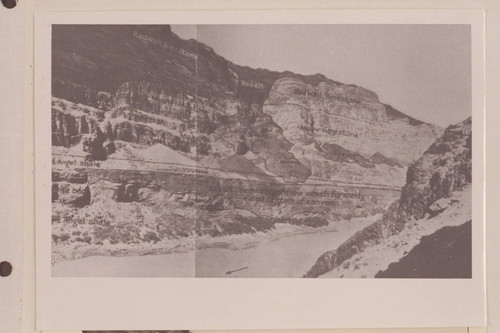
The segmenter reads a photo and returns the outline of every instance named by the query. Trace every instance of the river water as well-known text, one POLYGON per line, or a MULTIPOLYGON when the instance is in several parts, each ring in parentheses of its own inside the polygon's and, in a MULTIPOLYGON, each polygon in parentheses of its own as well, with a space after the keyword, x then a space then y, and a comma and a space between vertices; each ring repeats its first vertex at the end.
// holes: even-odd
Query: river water
POLYGON ((58 262, 53 267, 53 276, 134 277, 196 277, 223 277, 241 278, 252 277, 257 278, 272 277, 279 278, 301 277, 312 267, 320 255, 327 251, 334 249, 357 231, 372 223, 374 219, 359 219, 339 224, 336 231, 331 228, 318 228, 306 233, 295 234, 273 239, 264 239, 255 243, 252 247, 241 249, 210 247, 199 249, 194 252, 126 257, 94 256, 74 260, 58 262))

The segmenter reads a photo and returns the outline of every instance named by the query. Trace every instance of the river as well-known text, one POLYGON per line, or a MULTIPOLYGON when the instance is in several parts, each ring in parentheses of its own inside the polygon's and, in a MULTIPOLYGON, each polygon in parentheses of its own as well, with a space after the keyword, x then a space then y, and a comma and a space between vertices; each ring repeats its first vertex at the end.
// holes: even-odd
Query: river
POLYGON ((312 267, 320 255, 327 251, 334 249, 356 232, 374 221, 373 217, 340 223, 335 231, 332 227, 314 229, 310 229, 306 232, 273 238, 265 238, 256 242, 250 247, 239 249, 235 249, 231 247, 205 247, 193 252, 121 257, 101 256, 92 256, 74 260, 58 262, 53 267, 53 276, 104 277, 195 277, 206 277, 259 278, 270 277, 291 278, 300 277, 312 267))

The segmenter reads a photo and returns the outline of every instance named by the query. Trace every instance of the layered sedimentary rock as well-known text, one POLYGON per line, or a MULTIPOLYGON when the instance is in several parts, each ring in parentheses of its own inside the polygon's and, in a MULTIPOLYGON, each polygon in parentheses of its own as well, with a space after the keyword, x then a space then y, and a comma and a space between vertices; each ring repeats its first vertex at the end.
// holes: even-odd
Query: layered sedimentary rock
POLYGON ((249 68, 234 64, 215 53, 210 47, 194 40, 183 40, 173 33, 168 26, 65 26, 53 27, 52 139, 55 175, 53 188, 54 214, 62 219, 69 214, 68 207, 81 209, 75 218, 115 222, 105 228, 134 229, 129 223, 147 224, 149 236, 141 235, 127 241, 143 239, 157 240, 151 233, 159 237, 188 237, 194 233, 216 235, 267 230, 277 222, 319 226, 332 221, 383 212, 397 196, 405 182, 406 168, 443 132, 440 128, 414 119, 380 102, 376 93, 358 86, 342 84, 320 74, 308 75, 249 68), (76 182, 68 174, 80 174, 84 182, 76 182))
POLYGON ((283 134, 294 146, 295 155, 302 163, 310 168, 313 176, 358 182, 379 182, 399 186, 404 184, 406 166, 423 152, 441 132, 440 128, 416 120, 392 109, 388 106, 380 103, 376 94, 362 88, 324 82, 315 86, 293 78, 282 78, 274 83, 269 94, 269 98, 264 106, 264 112, 272 116, 274 122, 283 129, 283 134), (347 168, 345 163, 337 163, 338 159, 350 163, 347 168), (324 172, 325 168, 331 169, 330 175, 324 172))

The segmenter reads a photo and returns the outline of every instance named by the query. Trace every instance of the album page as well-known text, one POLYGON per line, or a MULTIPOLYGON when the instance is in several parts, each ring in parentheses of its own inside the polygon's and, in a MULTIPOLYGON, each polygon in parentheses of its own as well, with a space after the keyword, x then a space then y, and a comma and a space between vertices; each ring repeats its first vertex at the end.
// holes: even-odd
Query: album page
POLYGON ((478 326, 485 324, 484 255, 484 12, 471 10, 339 10, 335 11, 224 11, 80 12, 36 13, 34 24, 34 114, 37 329, 214 329, 478 326))

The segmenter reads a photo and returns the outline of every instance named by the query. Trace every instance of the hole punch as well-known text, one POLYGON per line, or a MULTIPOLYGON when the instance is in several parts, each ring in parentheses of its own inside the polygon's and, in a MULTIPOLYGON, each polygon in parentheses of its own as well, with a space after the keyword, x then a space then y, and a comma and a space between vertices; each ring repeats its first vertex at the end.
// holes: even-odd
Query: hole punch
POLYGON ((3 6, 9 9, 11 9, 15 7, 16 7, 17 3, 17 0, 1 0, 3 6))
MULTIPOLYGON (((0 276, 2 277, 6 277, 10 275, 12 271, 12 266, 9 262, 5 261, 2 261, 0 264, 0 276)), ((3 3, 3 0, 2 1, 3 3)))

